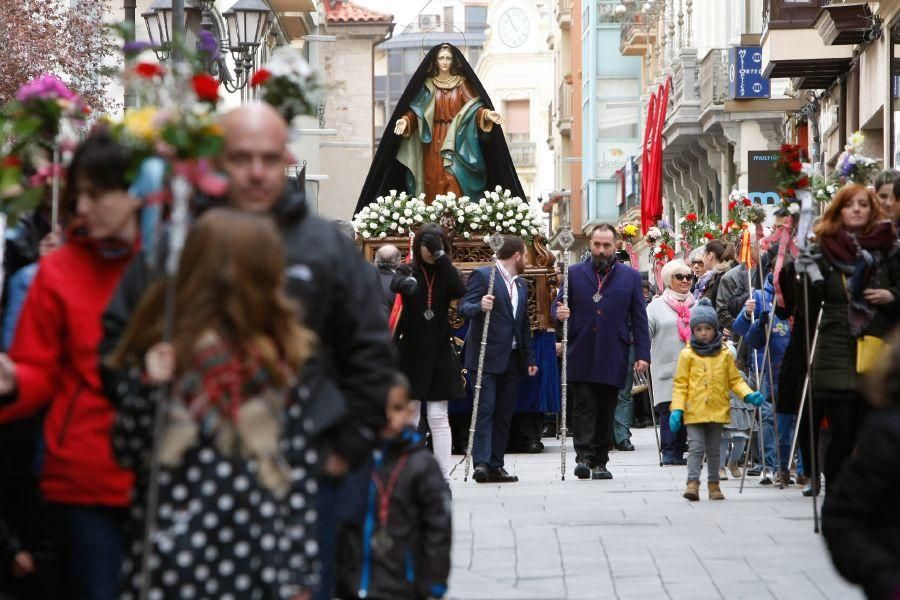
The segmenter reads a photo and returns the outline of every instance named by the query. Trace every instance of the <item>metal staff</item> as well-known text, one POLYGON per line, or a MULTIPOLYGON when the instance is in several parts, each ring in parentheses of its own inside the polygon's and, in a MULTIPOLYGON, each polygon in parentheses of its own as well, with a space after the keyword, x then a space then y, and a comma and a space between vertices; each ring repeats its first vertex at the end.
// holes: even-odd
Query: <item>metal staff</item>
MULTIPOLYGON (((755 407, 753 421, 754 425, 759 420, 758 438, 759 442, 762 467, 762 475, 764 479, 767 471, 765 456, 765 445, 764 426, 762 416, 762 412, 759 407, 755 407)), ((743 492, 746 475, 749 468, 749 460, 750 448, 752 444, 753 425, 751 425, 750 437, 745 451, 744 464, 739 491, 739 494, 743 492)), ((760 376, 759 365, 757 360, 758 352, 754 348, 753 353, 753 364, 755 379, 755 383, 758 391, 760 385, 760 376)), ((752 277, 749 267, 747 271, 748 281, 748 285, 751 297, 753 292, 752 277)), ((751 314, 751 323, 755 323, 755 314, 751 314)))
POLYGON ((61 160, 59 142, 54 144, 53 154, 52 179, 52 185, 51 224, 51 232, 56 232, 59 224, 59 207, 60 185, 60 177, 59 170, 61 167, 61 160))
MULTIPOLYGON (((772 400, 773 426, 775 438, 775 451, 778 470, 782 466, 780 443, 780 434, 778 424, 778 418, 776 392, 774 381, 774 374, 770 349, 771 334, 774 321, 774 299, 769 311, 769 320, 766 328, 765 347, 763 361, 763 367, 764 371, 768 367, 769 388, 772 400)), ((762 266, 762 261, 758 260, 757 265, 762 293, 763 309, 765 309, 765 276, 762 266)), ((783 478, 779 478, 778 485, 780 490, 784 488, 783 478)), ((757 238, 757 244, 758 256, 761 257, 759 240, 757 238)))
POLYGON ((663 468, 663 460, 661 450, 661 444, 655 413, 655 403, 652 382, 652 378, 649 373, 640 373, 636 371, 634 373, 635 378, 646 382, 647 388, 649 394, 651 406, 650 414, 654 431, 654 435, 658 451, 659 466, 663 468))
MULTIPOLYGON (((176 280, 181 254, 186 236, 188 223, 188 206, 192 188, 191 184, 183 177, 177 175, 172 178, 173 209, 169 251, 166 261, 165 268, 167 278, 164 310, 162 340, 169 343, 173 337, 175 305, 176 280)), ((168 391, 167 385, 157 399, 151 451, 146 510, 146 521, 142 548, 140 600, 147 600, 151 585, 151 572, 150 559, 156 531, 157 511, 159 499, 159 480, 160 463, 158 447, 164 433, 168 391)))
MULTIPOLYGON (((488 310, 485 314, 481 343, 479 353, 471 419, 470 423, 469 436, 465 458, 464 482, 467 481, 470 469, 479 402, 480 398, 483 374, 483 367, 487 344, 488 329, 492 310, 488 310)), ((493 291, 497 269, 498 253, 503 244, 503 236, 497 232, 488 238, 488 242, 493 251, 492 262, 492 267, 490 271, 487 295, 493 295, 493 291)))
MULTIPOLYGON (((808 309, 809 303, 809 281, 810 275, 805 271, 802 275, 803 281, 804 309, 804 318, 806 329, 805 342, 808 370, 807 383, 804 398, 808 397, 807 410, 811 453, 810 451, 813 492, 811 496, 813 506, 814 528, 814 533, 820 533, 817 499, 817 492, 819 484, 818 477, 815 437, 815 433, 818 423, 814 423, 814 416, 812 392, 809 375, 812 369, 812 352, 808 334, 809 328, 809 313, 808 309)), ((820 308, 820 319, 822 312, 820 308)), ((818 325, 816 331, 818 335, 818 325)))
POLYGON ((820 325, 823 311, 822 307, 824 303, 821 303, 819 309, 816 322, 816 329, 813 335, 811 346, 811 352, 807 364, 807 368, 801 393, 801 398, 796 422, 795 423, 791 446, 789 468, 793 466, 796 447, 799 437, 799 432, 802 414, 805 406, 807 391, 810 382, 812 363, 816 350, 820 325))
MULTIPOLYGON (((561 359, 561 423, 559 428, 561 443, 560 452, 561 468, 561 479, 565 481, 567 441, 567 426, 566 422, 567 410, 567 355, 569 319, 565 319, 562 324, 563 329, 561 359)), ((562 280, 563 292, 562 304, 568 306, 569 289, 568 284, 568 250, 574 242, 574 237, 570 228, 564 227, 557 238, 563 250, 562 280)))

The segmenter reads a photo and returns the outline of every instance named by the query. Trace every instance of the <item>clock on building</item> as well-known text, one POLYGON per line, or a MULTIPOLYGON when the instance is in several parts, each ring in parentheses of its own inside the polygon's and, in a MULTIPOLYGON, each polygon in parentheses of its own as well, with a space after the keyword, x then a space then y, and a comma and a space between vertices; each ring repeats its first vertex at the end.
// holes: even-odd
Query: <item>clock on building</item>
POLYGON ((500 39, 505 46, 512 48, 520 47, 528 39, 530 26, 528 15, 523 9, 516 7, 507 9, 500 17, 498 24, 498 31, 500 39))

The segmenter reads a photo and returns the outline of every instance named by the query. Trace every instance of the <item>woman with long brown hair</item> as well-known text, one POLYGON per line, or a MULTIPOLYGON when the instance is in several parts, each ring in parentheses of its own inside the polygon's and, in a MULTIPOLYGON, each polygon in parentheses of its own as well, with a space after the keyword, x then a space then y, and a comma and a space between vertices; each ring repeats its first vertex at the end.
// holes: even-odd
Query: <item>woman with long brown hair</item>
MULTIPOLYGON (((816 240, 812 252, 823 278, 822 284, 809 286, 809 305, 799 309, 809 311, 809 323, 814 324, 821 304, 822 314, 811 377, 814 428, 817 436, 822 416, 828 417, 831 436, 822 470, 829 485, 834 483, 844 463, 853 451, 865 410, 859 386, 860 378, 857 369, 857 343, 864 336, 883 337, 898 319, 898 299, 900 295, 900 253, 893 224, 886 220, 874 193, 863 185, 849 184, 840 189, 814 229, 816 240)), ((812 465, 812 447, 806 435, 801 435, 800 442, 804 465, 812 465)), ((818 493, 818 474, 814 474, 806 494, 818 493)), ((808 425, 802 424, 799 431, 808 431, 808 425)), ((791 277, 794 270, 792 264, 786 276, 791 277)), ((792 294, 786 294, 789 309, 792 294)))
POLYGON ((703 260, 705 272, 696 283, 693 294, 696 299, 709 298, 715 307, 719 284, 722 277, 732 266, 735 252, 732 244, 718 240, 710 240, 703 249, 703 260))
POLYGON ((313 335, 295 320, 296 309, 282 291, 283 253, 275 225, 264 217, 227 209, 212 209, 199 219, 186 241, 177 278, 172 342, 162 342, 166 281, 158 281, 145 294, 110 362, 122 373, 112 447, 121 465, 136 472, 138 482, 132 516, 130 559, 125 561, 122 598, 135 597, 141 583, 142 538, 146 516, 145 496, 152 445, 155 406, 162 391, 171 384, 163 431, 157 450, 160 463, 157 533, 151 551, 151 597, 185 596, 189 587, 197 595, 306 599, 318 583, 315 537, 312 532, 316 486, 311 472, 317 458, 307 444, 302 402, 309 379, 296 391, 299 375, 314 346, 313 335))

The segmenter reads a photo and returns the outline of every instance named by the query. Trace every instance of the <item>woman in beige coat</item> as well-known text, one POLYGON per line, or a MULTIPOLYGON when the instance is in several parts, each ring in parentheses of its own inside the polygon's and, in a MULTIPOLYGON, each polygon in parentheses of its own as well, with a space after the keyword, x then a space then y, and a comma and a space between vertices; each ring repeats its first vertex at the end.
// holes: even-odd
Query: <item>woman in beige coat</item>
POLYGON ((668 424, 674 377, 679 354, 690 338, 690 311, 695 301, 690 292, 692 282, 690 267, 680 258, 665 264, 661 274, 665 289, 662 295, 654 299, 648 307, 648 319, 651 341, 651 376, 655 409, 659 415, 661 446, 664 465, 686 465, 684 457, 687 448, 685 430, 675 433, 671 432, 668 424))

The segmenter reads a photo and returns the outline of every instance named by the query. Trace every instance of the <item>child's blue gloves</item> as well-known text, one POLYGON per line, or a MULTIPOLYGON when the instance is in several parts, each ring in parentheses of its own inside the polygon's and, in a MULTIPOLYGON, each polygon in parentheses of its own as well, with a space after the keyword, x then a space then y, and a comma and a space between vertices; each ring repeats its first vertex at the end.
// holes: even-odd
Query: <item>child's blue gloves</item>
POLYGON ((670 413, 670 417, 669 422, 670 430, 674 433, 681 429, 682 426, 683 410, 675 410, 670 413))
POLYGON ((764 395, 757 391, 755 391, 744 397, 743 401, 757 407, 760 406, 765 399, 764 395))

